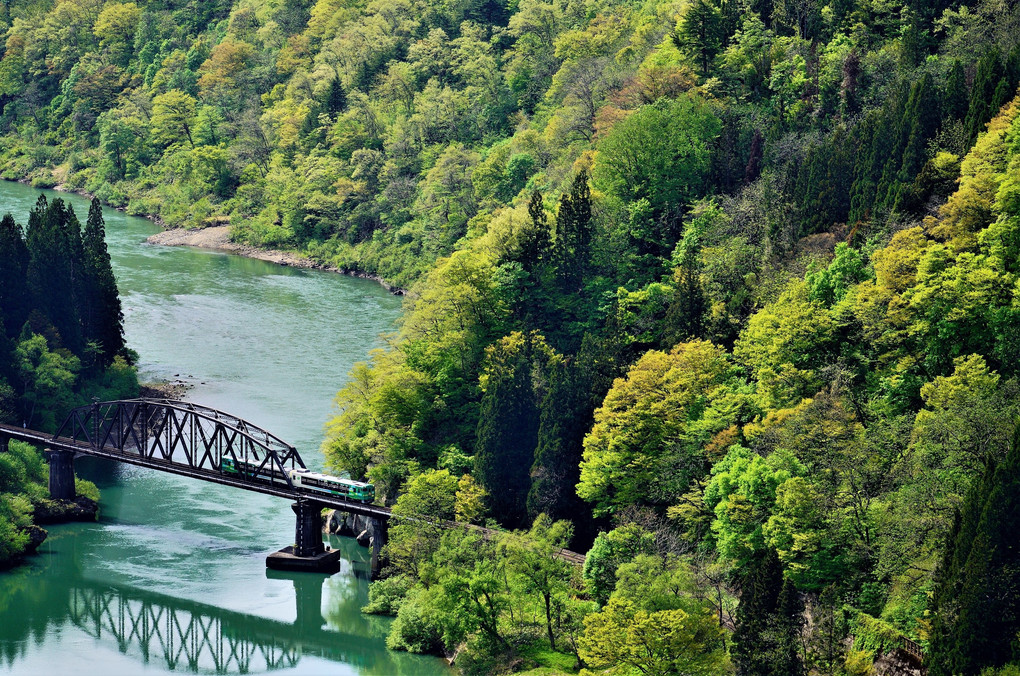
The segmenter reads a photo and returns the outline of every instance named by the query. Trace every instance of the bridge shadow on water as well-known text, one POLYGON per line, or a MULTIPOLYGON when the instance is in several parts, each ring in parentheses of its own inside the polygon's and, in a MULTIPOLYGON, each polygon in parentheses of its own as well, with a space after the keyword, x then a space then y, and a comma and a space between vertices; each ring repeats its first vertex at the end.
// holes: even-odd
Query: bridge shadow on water
MULTIPOLYGON (((266 572, 268 577, 293 583, 296 620, 289 622, 248 614, 132 586, 92 581, 82 575, 79 558, 66 552, 41 553, 32 564, 5 574, 8 583, 0 588, 0 618, 10 617, 10 609, 17 607, 20 621, 0 621, 0 664, 13 672, 30 643, 43 644, 50 632, 78 632, 145 665, 179 673, 210 674, 250 674, 295 669, 305 657, 346 665, 361 674, 413 673, 424 665, 417 658, 387 651, 380 639, 387 627, 386 619, 359 616, 353 612, 364 600, 359 594, 344 593, 343 587, 355 588, 360 582, 349 574, 330 577, 321 574, 266 572), (323 612, 324 588, 329 604, 323 612)), ((357 578, 368 578, 368 561, 354 561, 352 568, 357 578)), ((68 665, 66 654, 60 661, 68 665)))

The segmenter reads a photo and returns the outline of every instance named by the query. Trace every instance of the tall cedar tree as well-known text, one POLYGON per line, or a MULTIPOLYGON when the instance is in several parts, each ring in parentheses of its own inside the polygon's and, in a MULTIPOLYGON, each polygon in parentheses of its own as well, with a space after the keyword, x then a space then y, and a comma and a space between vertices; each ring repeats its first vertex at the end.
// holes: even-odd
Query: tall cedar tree
POLYGON ((969 101, 968 111, 964 122, 966 130, 972 142, 984 128, 985 123, 992 117, 1005 102, 1009 94, 1000 52, 996 49, 991 49, 984 54, 978 63, 969 101))
POLYGON ((959 60, 955 60, 944 84, 940 98, 942 102, 943 112, 947 121, 963 121, 967 113, 968 105, 966 78, 963 66, 959 60))
POLYGON ((571 519, 585 511, 583 503, 577 495, 575 488, 580 476, 579 467, 583 449, 583 438, 592 422, 592 411, 589 392, 586 381, 588 374, 572 361, 558 366, 552 373, 549 392, 542 403, 535 460, 531 470, 531 484, 527 499, 528 514, 532 519, 543 512, 555 520, 566 518, 571 519))
POLYGON ((707 0, 695 0, 687 9, 681 18, 677 29, 671 37, 677 48, 692 57, 701 68, 701 73, 706 76, 710 73, 711 63, 722 47, 724 35, 724 17, 719 8, 707 0))
POLYGON ((701 283, 701 272, 697 254, 684 255, 674 275, 675 289, 664 320, 662 348, 669 348, 681 342, 704 338, 705 328, 705 317, 708 311, 708 301, 701 283))
POLYGON ((87 282, 86 301, 83 311, 84 330, 87 338, 98 343, 101 349, 100 365, 107 366, 113 361, 114 356, 124 349, 123 316, 117 287, 105 239, 105 225, 99 200, 94 198, 91 203, 83 238, 84 263, 87 282))
POLYGON ((581 290, 590 265, 592 234, 592 203, 587 171, 582 169, 574 178, 569 193, 564 193, 561 197, 557 214, 554 247, 554 252, 559 280, 564 291, 568 293, 574 293, 581 290))
POLYGON ((802 617, 803 608, 798 594, 792 583, 784 579, 782 567, 775 549, 771 549, 749 563, 738 609, 732 656, 740 676, 798 676, 803 670, 798 654, 799 638, 803 622, 802 617))
POLYGON ((517 350, 500 345, 490 354, 490 363, 499 365, 490 369, 487 388, 481 402, 475 454, 475 476, 488 492, 490 511, 501 524, 508 527, 520 527, 526 524, 526 502, 530 486, 530 470, 533 464, 539 425, 539 413, 533 381, 535 353, 533 334, 525 334, 523 345, 517 350))
POLYGON ((28 294, 25 278, 29 259, 28 251, 24 241, 21 227, 17 224, 11 215, 7 213, 0 222, 0 317, 3 321, 0 330, 9 338, 16 338, 29 313, 28 294))
POLYGON ((590 510, 577 495, 576 486, 579 481, 584 437, 593 424, 594 410, 604 398, 619 373, 619 346, 614 339, 600 339, 591 334, 585 334, 579 351, 573 360, 557 366, 550 376, 549 389, 542 402, 535 460, 531 470, 531 485, 527 500, 528 514, 532 519, 543 512, 555 520, 568 519, 575 522, 575 542, 587 544, 595 535, 593 522, 584 515, 590 515, 590 510))
POLYGON ((69 349, 76 354, 82 354, 83 339, 78 311, 82 298, 82 251, 80 226, 72 212, 65 208, 62 200, 57 199, 50 203, 41 195, 35 208, 30 212, 26 237, 29 260, 27 268, 27 283, 33 306, 56 331, 60 345, 69 349))
POLYGON ((334 77, 327 92, 326 105, 327 112, 332 116, 336 116, 345 111, 347 106, 347 95, 338 77, 334 77))
POLYGON ((997 667, 1017 658, 1017 637, 1020 632, 1020 428, 1017 428, 1009 454, 997 468, 991 469, 971 488, 958 515, 939 569, 933 599, 933 616, 928 672, 933 676, 973 675, 988 667, 997 667))

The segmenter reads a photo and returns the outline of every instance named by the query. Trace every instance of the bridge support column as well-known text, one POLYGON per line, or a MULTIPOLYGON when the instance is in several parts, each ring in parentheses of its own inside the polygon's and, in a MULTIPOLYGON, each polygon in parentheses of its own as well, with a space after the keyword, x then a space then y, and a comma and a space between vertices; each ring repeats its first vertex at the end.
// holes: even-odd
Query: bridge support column
POLYGON ((267 567, 278 570, 307 571, 312 572, 336 572, 341 566, 341 552, 337 550, 327 550, 324 546, 322 539, 321 506, 307 499, 300 498, 293 503, 292 508, 296 516, 295 539, 294 544, 268 556, 266 562, 267 567))
POLYGON ((49 483, 50 497, 55 500, 64 500, 71 501, 76 498, 74 469, 73 464, 74 453, 72 451, 50 450, 48 454, 50 468, 49 473, 49 483))
POLYGON ((321 514, 321 507, 303 498, 299 498, 292 506, 296 516, 296 522, 294 554, 299 557, 311 557, 316 556, 324 552, 324 547, 322 539, 321 514))
POLYGON ((0 453, 5 453, 9 451, 9 443, 10 439, 5 436, 0 436, 0 453))
POLYGON ((374 518, 370 520, 371 536, 371 578, 376 580, 386 562, 382 550, 388 540, 388 521, 381 519, 374 518))

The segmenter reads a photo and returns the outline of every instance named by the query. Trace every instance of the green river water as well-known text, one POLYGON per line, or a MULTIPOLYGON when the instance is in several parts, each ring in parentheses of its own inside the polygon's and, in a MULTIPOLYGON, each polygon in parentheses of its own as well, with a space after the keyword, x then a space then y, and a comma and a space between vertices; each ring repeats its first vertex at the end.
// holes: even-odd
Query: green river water
MULTIPOLYGON (((94 481, 102 491, 100 522, 49 527, 49 538, 25 566, 0 574, 0 673, 102 675, 167 673, 408 674, 449 674, 441 660, 386 651, 384 639, 390 621, 359 613, 367 598, 368 552, 349 539, 331 538, 331 545, 349 553, 343 569, 334 576, 268 573, 263 562, 267 554, 293 542, 294 518, 287 501, 167 474, 90 459, 76 460, 78 475, 94 481)), ((159 229, 148 221, 105 209, 107 239, 123 302, 127 343, 139 353, 142 380, 179 379, 191 384, 186 398, 247 419, 295 445, 309 467, 322 468, 322 426, 331 414, 333 397, 352 365, 380 345, 380 334, 393 330, 401 302, 374 282, 324 272, 293 269, 207 250, 147 245, 143 240, 159 229)), ((11 212, 22 225, 40 192, 22 184, 0 182, 0 214, 11 212)), ((83 223, 89 204, 77 196, 44 191, 70 202, 83 223)))

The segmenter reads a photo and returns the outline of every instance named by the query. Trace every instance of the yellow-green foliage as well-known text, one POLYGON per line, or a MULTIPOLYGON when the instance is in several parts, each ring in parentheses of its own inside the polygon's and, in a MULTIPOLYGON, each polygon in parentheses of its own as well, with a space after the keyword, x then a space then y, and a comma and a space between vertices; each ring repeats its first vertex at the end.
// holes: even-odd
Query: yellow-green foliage
POLYGON ((995 199, 1012 156, 1011 148, 1004 142, 1020 110, 1020 103, 1014 99, 988 124, 986 132, 979 137, 974 147, 962 161, 959 188, 940 210, 939 220, 929 222, 930 233, 938 238, 951 241, 955 250, 962 251, 976 247, 976 233, 990 225, 994 218, 995 199))
POLYGON ((849 621, 850 633, 853 637, 853 647, 855 651, 861 651, 873 660, 882 654, 886 653, 900 646, 903 634, 893 626, 882 620, 851 608, 844 609, 850 616, 849 621))
POLYGON ((40 454, 30 445, 17 441, 10 441, 8 452, 0 454, 0 566, 7 566, 24 552, 29 540, 28 534, 22 529, 32 524, 33 500, 44 498, 46 494, 45 482, 48 476, 48 472, 40 454))
POLYGON ((597 512, 610 513, 617 507, 636 502, 659 502, 686 491, 690 477, 665 470, 684 464, 683 454, 700 452, 695 443, 691 443, 691 423, 696 421, 706 402, 725 379, 729 365, 723 350, 705 341, 678 344, 671 352, 649 351, 629 370, 626 378, 617 379, 602 405, 595 413, 595 423, 586 438, 578 494, 596 505, 597 512))

